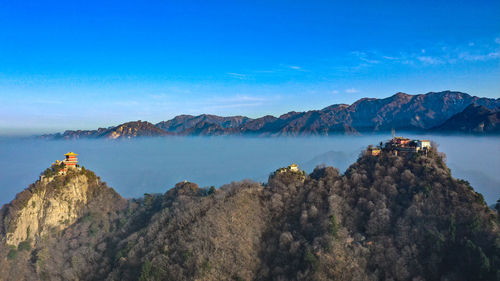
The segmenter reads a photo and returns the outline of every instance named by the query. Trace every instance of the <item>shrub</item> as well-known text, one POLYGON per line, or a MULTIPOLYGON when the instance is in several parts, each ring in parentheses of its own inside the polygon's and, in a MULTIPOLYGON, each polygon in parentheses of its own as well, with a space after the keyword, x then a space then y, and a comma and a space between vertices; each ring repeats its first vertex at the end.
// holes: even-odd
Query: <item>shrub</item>
POLYGON ((214 186, 212 186, 209 188, 208 195, 215 193, 216 190, 214 186))
POLYGON ((305 264, 306 264, 313 270, 311 271, 315 271, 317 270, 319 266, 319 262, 316 256, 308 249, 305 254, 304 257, 305 264))
POLYGON ((28 238, 28 240, 23 241, 19 243, 18 248, 19 251, 31 251, 32 247, 31 246, 31 242, 28 238))
POLYGON ((336 218, 335 215, 332 214, 330 217, 330 225, 329 232, 332 236, 336 238, 338 233, 338 223, 336 218))
POLYGON ((144 193, 144 200, 145 206, 149 208, 152 205, 153 197, 152 195, 148 193, 144 193))
POLYGON ((160 280, 159 276, 158 276, 157 272, 150 261, 146 261, 142 266, 141 271, 141 273, 138 280, 140 281, 159 280, 160 280))
POLYGON ((233 278, 234 280, 239 281, 244 281, 244 279, 238 275, 235 275, 233 278))
POLYGON ((17 256, 17 250, 15 249, 11 249, 8 253, 7 258, 10 260, 14 260, 17 256))

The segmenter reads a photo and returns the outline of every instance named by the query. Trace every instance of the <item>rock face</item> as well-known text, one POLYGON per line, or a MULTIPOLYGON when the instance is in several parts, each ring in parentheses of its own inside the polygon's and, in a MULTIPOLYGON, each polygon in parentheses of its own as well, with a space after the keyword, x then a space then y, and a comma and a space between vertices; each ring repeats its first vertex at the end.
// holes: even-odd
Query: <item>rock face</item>
POLYGON ((36 244, 39 240, 53 232, 58 232, 66 228, 80 218, 85 211, 90 201, 96 200, 101 200, 110 196, 116 201, 108 206, 115 206, 124 203, 123 199, 111 189, 107 187, 91 171, 71 170, 65 175, 57 176, 49 180, 38 181, 19 194, 14 201, 2 207, 0 214, 1 219, 0 228, 5 244, 16 246, 25 241, 36 244))
MULTIPOLYGON (((101 128, 94 131, 67 131, 62 134, 49 135, 41 136, 47 138, 65 139, 78 138, 128 138, 140 136, 184 135, 195 136, 218 135, 294 136, 341 134, 355 134, 388 131, 392 129, 408 131, 432 131, 435 127, 445 123, 453 116, 463 111, 470 105, 482 106, 489 110, 493 110, 500 107, 500 99, 480 98, 459 92, 445 91, 416 95, 410 95, 403 93, 398 93, 385 99, 364 98, 357 101, 351 105, 341 104, 332 105, 320 110, 313 110, 305 112, 289 112, 278 117, 268 115, 260 118, 254 119, 242 116, 236 116, 224 117, 204 114, 199 116, 181 115, 170 120, 160 122, 155 125, 140 121, 127 123, 106 129, 101 128)), ((498 127, 498 118, 488 118, 493 127, 498 127)), ((475 131, 489 134, 492 130, 475 131)), ((467 132, 469 131, 457 128, 458 132, 467 132)), ((456 126, 448 127, 453 130, 456 126)))
POLYGON ((17 245, 21 242, 30 239, 34 240, 35 238, 47 235, 52 228, 60 230, 75 222, 79 215, 79 209, 88 202, 88 187, 87 176, 79 175, 73 178, 61 188, 60 192, 51 194, 48 190, 41 187, 38 192, 33 194, 31 198, 26 203, 26 207, 19 211, 16 219, 12 222, 14 230, 12 233, 7 233, 6 240, 7 244, 13 245, 17 245))

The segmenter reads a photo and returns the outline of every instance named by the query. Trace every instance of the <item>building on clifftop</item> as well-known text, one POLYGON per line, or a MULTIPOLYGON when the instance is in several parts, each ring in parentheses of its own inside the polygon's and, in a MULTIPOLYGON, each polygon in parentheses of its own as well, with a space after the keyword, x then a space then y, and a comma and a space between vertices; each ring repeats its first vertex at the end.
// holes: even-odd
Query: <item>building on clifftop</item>
POLYGON ((420 153, 426 155, 431 148, 431 144, 429 140, 411 140, 407 138, 399 137, 395 137, 387 142, 386 142, 384 150, 391 151, 394 155, 407 154, 420 153))
POLYGON ((375 147, 369 146, 368 149, 368 153, 373 156, 378 156, 381 152, 381 148, 377 147, 375 147))
POLYGON ((64 154, 66 158, 62 161, 65 165, 65 167, 70 168, 76 168, 78 163, 77 156, 79 154, 77 154, 73 152, 69 152, 65 154, 64 154))
POLYGON ((302 172, 299 168, 299 166, 298 165, 294 163, 286 167, 279 168, 276 172, 282 173, 287 172, 291 172, 298 173, 302 172))
POLYGON ((291 171, 296 172, 300 171, 299 170, 298 165, 294 163, 295 164, 290 165, 288 169, 291 171))
POLYGON ((417 140, 416 143, 417 143, 417 147, 419 147, 421 149, 429 149, 431 148, 431 144, 429 140, 417 140))
POLYGON ((50 181, 57 175, 65 175, 68 171, 70 169, 75 169, 80 170, 80 168, 78 164, 77 154, 73 152, 69 152, 65 154, 64 153, 65 159, 63 160, 55 160, 54 164, 53 162, 51 166, 51 167, 46 169, 40 176, 40 180, 44 182, 46 182, 50 181))

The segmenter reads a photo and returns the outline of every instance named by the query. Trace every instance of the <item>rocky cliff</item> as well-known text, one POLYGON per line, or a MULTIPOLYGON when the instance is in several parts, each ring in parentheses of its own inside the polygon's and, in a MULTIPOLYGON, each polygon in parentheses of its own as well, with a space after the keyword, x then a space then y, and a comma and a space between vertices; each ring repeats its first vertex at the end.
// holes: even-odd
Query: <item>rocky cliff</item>
POLYGON ((3 242, 9 245, 17 246, 22 242, 27 242, 34 245, 42 239, 52 233, 57 233, 77 221, 86 211, 90 202, 109 199, 114 200, 107 207, 117 206, 126 202, 90 171, 72 169, 65 175, 61 175, 37 181, 27 189, 17 195, 16 199, 0 209, 0 229, 3 242))

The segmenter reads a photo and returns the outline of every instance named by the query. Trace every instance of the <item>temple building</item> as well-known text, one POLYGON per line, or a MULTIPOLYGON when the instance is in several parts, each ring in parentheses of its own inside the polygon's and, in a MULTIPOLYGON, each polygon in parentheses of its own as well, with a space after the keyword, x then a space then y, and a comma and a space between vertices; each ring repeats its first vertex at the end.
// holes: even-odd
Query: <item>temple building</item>
POLYGON ((417 153, 421 153, 426 155, 431 148, 431 144, 429 140, 411 140, 407 138, 399 137, 395 137, 387 142, 384 149, 391 151, 395 155, 400 155, 401 153, 408 154, 417 153))
POLYGON ((79 155, 73 152, 69 152, 65 154, 66 159, 62 161, 68 169, 69 168, 75 168, 78 162, 77 157, 75 156, 79 155))
POLYGON ((417 147, 419 147, 421 149, 430 149, 431 145, 430 141, 428 140, 417 140, 417 147))
POLYGON ((381 149, 378 147, 371 147, 371 145, 368 149, 368 153, 373 156, 377 156, 381 153, 381 149))
POLYGON ((294 172, 296 173, 301 172, 298 165, 294 163, 295 164, 292 164, 287 167, 283 167, 278 169, 276 172, 282 173, 287 172, 294 172))
POLYGON ((402 137, 395 137, 391 140, 390 141, 391 143, 398 146, 405 146, 409 144, 410 143, 410 139, 402 137))
POLYGON ((57 160, 56 159, 54 163, 52 163, 51 168, 47 169, 41 176, 40 174, 40 180, 43 182, 47 182, 51 181, 54 177, 56 175, 65 175, 68 171, 70 169, 74 169, 79 170, 81 169, 78 164, 77 154, 73 152, 69 152, 65 154, 64 153, 65 159, 63 160, 57 160))

